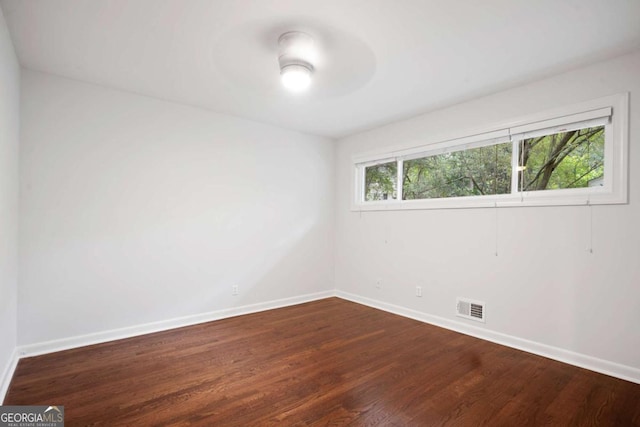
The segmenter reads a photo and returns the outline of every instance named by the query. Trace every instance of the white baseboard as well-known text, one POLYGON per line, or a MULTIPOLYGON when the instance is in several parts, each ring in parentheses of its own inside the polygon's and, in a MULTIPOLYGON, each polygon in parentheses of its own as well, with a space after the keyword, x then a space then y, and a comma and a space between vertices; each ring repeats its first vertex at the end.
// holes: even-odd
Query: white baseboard
POLYGON ((258 303, 177 318, 89 334, 27 345, 18 346, 19 357, 29 357, 116 340, 198 324, 221 319, 294 305, 335 296, 335 292, 331 290, 316 293, 258 303))
POLYGON ((0 405, 4 402, 9 386, 15 372, 19 359, 19 355, 18 348, 14 348, 11 356, 0 378, 0 405))
POLYGON ((337 297, 416 320, 503 345, 545 357, 618 378, 640 384, 640 369, 604 360, 552 346, 493 331, 456 321, 436 316, 399 306, 341 291, 336 291, 337 297))

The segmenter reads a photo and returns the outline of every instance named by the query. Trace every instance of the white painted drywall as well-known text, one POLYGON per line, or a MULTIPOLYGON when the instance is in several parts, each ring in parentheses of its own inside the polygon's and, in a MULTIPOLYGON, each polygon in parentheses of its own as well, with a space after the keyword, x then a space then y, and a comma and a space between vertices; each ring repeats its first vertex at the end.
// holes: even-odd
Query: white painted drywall
MULTIPOLYGON (((12 362, 12 355, 16 347, 17 337, 17 285, 18 215, 18 169, 20 114, 20 69, 9 34, 2 10, 0 10, 0 389, 3 386, 3 378, 12 362)), ((0 402, 3 394, 0 390, 0 402)))
POLYGON ((339 140, 337 145, 336 218, 336 290, 450 320, 465 322, 495 332, 543 344, 640 370, 640 173, 640 51, 632 54, 553 77, 531 84, 339 140), (491 209, 355 212, 350 211, 352 167, 351 156, 374 149, 418 141, 425 135, 439 135, 477 128, 513 118, 621 92, 630 92, 630 204, 610 206, 505 208, 497 210, 491 209), (454 317, 456 296, 481 300, 487 303, 487 320, 485 326, 454 317), (593 253, 588 253, 590 222, 590 210, 593 214, 593 253), (416 285, 422 286, 423 298, 415 297, 416 285), (382 278, 382 289, 376 289, 375 281, 382 278), (498 253, 495 257, 496 237, 498 253))
POLYGON ((19 315, 19 344, 27 345, 296 296, 333 289, 334 141, 289 131, 259 123, 26 70, 22 80, 21 208, 19 315), (239 296, 232 296, 233 285, 239 286, 239 296))

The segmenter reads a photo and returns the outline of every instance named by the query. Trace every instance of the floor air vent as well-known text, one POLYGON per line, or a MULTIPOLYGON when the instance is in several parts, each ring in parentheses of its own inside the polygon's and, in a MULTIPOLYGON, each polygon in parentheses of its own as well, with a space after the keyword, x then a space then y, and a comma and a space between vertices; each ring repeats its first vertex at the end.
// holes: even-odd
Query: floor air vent
POLYGON ((456 312, 457 316, 481 322, 485 322, 485 303, 461 298, 457 298, 457 305, 456 312))

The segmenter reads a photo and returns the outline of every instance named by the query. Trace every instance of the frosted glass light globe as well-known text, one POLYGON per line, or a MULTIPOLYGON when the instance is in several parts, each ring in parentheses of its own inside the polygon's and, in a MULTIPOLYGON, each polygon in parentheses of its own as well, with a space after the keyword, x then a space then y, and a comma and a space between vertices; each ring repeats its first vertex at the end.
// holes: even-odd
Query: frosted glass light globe
POLYGON ((311 80, 311 69, 303 65, 295 64, 291 64, 282 68, 281 73, 281 80, 283 85, 288 89, 294 92, 300 92, 305 90, 310 86, 311 80))

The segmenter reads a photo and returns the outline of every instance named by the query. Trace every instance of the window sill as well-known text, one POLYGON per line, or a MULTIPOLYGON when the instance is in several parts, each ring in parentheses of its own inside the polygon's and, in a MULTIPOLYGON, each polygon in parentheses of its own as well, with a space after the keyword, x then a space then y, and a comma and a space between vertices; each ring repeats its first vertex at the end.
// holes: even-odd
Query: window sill
POLYGON ((440 199, 389 201, 357 203, 352 204, 351 210, 356 212, 365 211, 425 210, 440 209, 463 209, 509 207, 572 206, 601 205, 627 204, 627 196, 603 192, 577 192, 573 190, 568 190, 573 194, 567 194, 567 190, 547 190, 556 194, 527 193, 514 195, 458 197, 454 198, 440 199))

